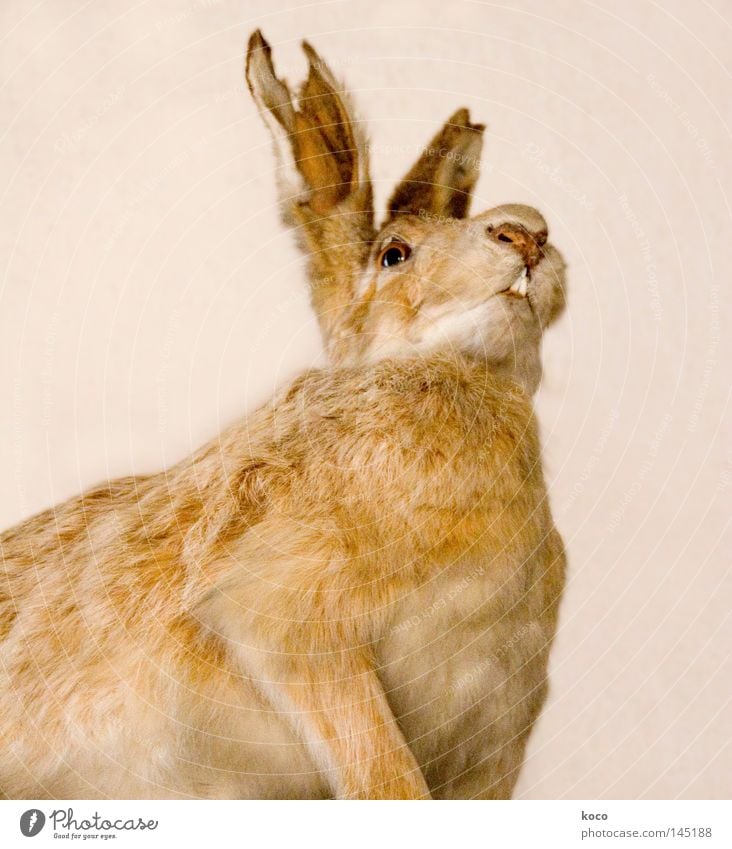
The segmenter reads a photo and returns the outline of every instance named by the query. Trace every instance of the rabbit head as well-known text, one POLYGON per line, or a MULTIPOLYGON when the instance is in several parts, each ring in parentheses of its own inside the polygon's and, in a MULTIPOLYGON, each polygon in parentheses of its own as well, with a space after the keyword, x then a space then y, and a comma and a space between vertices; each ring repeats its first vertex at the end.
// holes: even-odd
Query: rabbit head
POLYGON ((378 230, 374 225, 373 200, 368 167, 368 147, 363 127, 356 119, 348 97, 311 45, 304 44, 310 72, 294 105, 288 86, 275 75, 269 46, 258 30, 250 39, 247 60, 247 80, 255 100, 273 136, 279 161, 278 184, 284 221, 296 227, 301 247, 308 257, 312 300, 331 362, 353 365, 386 357, 416 357, 449 351, 484 359, 492 368, 518 380, 530 393, 536 390, 541 376, 540 345, 543 330, 556 319, 564 307, 565 265, 559 253, 548 241, 548 226, 539 211, 523 205, 503 205, 468 218, 472 193, 479 175, 484 125, 471 123, 466 109, 459 109, 440 129, 391 196, 385 222, 378 230))

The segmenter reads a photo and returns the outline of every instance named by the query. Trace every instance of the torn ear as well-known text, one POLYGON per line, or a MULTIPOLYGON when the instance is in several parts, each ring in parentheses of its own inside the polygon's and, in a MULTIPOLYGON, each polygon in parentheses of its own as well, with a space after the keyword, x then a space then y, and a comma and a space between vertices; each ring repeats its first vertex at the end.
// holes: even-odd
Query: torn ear
POLYGON ((394 192, 389 202, 387 222, 402 214, 425 215, 439 217, 462 218, 467 217, 474 187, 479 177, 484 125, 470 123, 468 109, 462 108, 453 114, 435 136, 394 192))
POLYGON ((258 29, 250 38, 247 54, 246 77, 253 96, 274 137, 279 154, 292 160, 304 184, 302 188, 307 194, 307 202, 318 215, 326 214, 349 195, 365 174, 365 150, 359 150, 353 121, 346 104, 346 95, 325 63, 306 41, 302 45, 310 66, 308 76, 300 90, 296 109, 287 85, 276 77, 269 46, 258 29))

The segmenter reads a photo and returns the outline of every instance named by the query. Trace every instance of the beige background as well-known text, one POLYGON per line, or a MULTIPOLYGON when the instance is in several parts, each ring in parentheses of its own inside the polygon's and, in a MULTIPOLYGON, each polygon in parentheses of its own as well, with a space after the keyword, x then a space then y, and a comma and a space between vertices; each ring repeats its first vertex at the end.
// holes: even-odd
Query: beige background
POLYGON ((298 258, 274 211, 273 163, 267 137, 242 86, 242 55, 249 30, 260 25, 276 47, 279 70, 296 80, 305 70, 297 39, 308 36, 346 78, 371 128, 379 203, 437 126, 456 106, 465 105, 490 126, 476 208, 519 200, 542 208, 570 264, 570 312, 546 339, 546 379, 537 399, 554 511, 569 548, 571 573, 553 665, 553 696, 533 738, 519 797, 724 797, 730 795, 732 663, 730 506, 732 477, 730 429, 730 140, 732 4, 510 0, 506 3, 373 0, 303 4, 218 0, 2 2, 0 171, 0 366, 5 399, 0 409, 0 524, 4 527, 105 477, 153 471, 182 457, 321 355, 298 258))

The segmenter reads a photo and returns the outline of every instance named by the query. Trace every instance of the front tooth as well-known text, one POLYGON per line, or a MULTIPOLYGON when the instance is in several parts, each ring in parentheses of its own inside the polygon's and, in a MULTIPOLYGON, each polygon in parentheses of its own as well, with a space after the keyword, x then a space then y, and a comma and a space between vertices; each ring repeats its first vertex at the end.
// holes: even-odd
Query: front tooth
POLYGON ((523 297, 527 296, 528 286, 528 275, 527 270, 525 267, 521 274, 510 288, 512 292, 523 297))

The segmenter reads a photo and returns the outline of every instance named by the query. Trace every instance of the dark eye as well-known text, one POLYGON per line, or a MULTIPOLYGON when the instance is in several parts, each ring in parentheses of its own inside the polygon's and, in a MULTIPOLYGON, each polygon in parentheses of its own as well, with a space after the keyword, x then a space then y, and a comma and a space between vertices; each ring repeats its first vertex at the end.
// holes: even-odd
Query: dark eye
POLYGON ((399 241, 392 241, 385 246, 379 254, 377 262, 380 267, 387 268, 393 267, 405 261, 411 255, 411 248, 406 243, 399 241))

